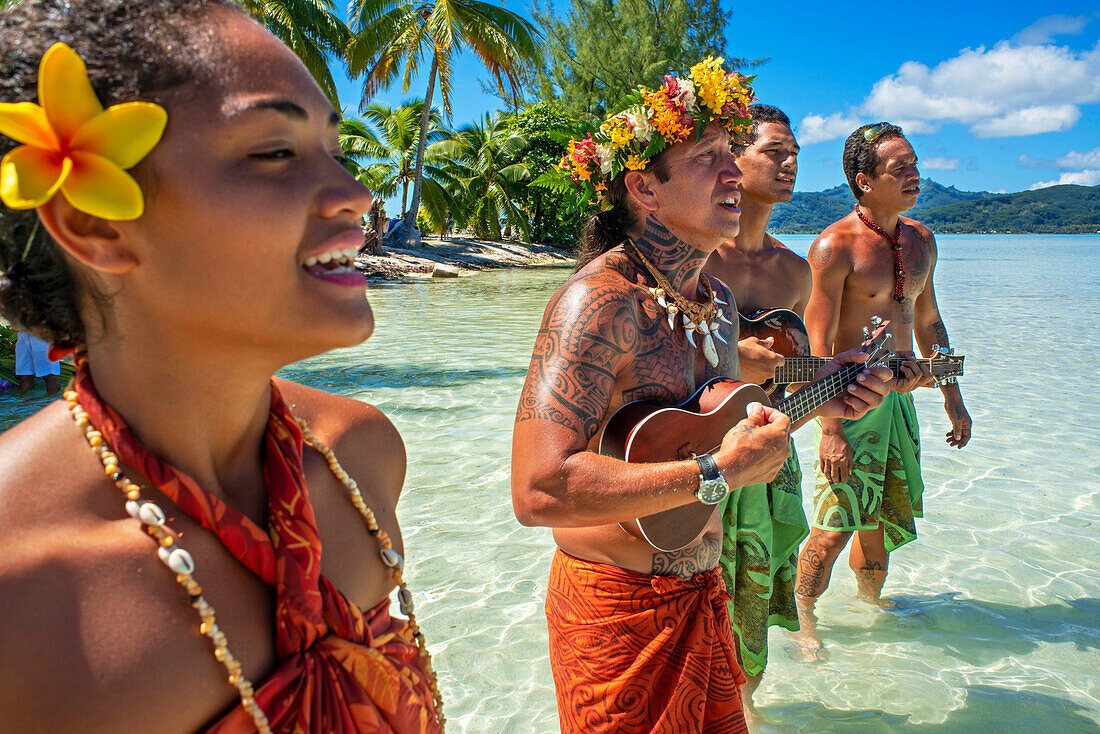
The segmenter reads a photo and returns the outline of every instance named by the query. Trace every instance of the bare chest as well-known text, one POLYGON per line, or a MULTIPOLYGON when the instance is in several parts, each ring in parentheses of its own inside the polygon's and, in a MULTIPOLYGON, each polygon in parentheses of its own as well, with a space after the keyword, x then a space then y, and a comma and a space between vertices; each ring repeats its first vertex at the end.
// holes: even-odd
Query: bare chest
MULTIPOLYGON (((869 242, 855 252, 853 260, 853 270, 845 285, 846 294, 869 301, 882 300, 892 300, 895 288, 896 260, 894 248, 882 239, 869 242)), ((916 235, 912 228, 905 228, 900 243, 902 291, 906 300, 913 300, 925 290, 930 269, 930 246, 916 235)))
POLYGON ((736 268, 731 268, 732 282, 725 282, 734 294, 738 311, 744 314, 751 314, 764 309, 775 308, 793 309, 799 301, 799 283, 775 258, 763 262, 747 260, 738 263, 736 268))
MULTIPOLYGON (((670 316, 650 298, 639 303, 637 345, 629 361, 616 375, 614 407, 637 400, 644 400, 664 405, 673 405, 683 402, 702 384, 713 377, 729 373, 728 362, 728 347, 719 339, 711 337, 720 361, 716 368, 706 361, 701 345, 703 337, 697 333, 690 335, 684 330, 681 317, 677 315, 670 316)), ((719 335, 729 343, 736 343, 736 319, 731 324, 719 323, 719 335)))

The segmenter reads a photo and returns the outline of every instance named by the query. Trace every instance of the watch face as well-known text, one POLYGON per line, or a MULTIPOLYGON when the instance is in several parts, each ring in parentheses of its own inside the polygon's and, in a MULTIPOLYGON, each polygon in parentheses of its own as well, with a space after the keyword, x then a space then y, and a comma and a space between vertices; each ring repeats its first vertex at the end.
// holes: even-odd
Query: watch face
POLYGON ((703 502, 707 504, 716 504, 726 497, 729 492, 729 488, 727 483, 720 475, 718 478, 707 480, 701 482, 697 492, 697 497, 703 502))

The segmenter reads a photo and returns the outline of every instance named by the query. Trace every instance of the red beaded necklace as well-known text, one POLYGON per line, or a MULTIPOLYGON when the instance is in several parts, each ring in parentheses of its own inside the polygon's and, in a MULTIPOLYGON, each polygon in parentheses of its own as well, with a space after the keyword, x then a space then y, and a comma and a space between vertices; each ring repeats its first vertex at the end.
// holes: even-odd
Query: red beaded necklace
POLYGON ((896 224, 894 235, 890 235, 872 220, 864 215, 857 202, 855 210, 858 217, 867 227, 887 240, 891 245, 893 250, 895 279, 893 299, 899 303, 904 300, 904 276, 900 240, 900 218, 896 224))

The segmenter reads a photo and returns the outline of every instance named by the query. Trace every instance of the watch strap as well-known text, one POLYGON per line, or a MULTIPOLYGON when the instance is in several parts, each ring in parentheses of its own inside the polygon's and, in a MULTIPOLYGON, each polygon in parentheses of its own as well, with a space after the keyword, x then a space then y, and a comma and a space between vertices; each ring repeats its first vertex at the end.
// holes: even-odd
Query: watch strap
POLYGON ((721 476, 719 469, 715 461, 711 455, 705 453, 694 457, 699 466, 702 479, 708 481, 716 479, 721 476))

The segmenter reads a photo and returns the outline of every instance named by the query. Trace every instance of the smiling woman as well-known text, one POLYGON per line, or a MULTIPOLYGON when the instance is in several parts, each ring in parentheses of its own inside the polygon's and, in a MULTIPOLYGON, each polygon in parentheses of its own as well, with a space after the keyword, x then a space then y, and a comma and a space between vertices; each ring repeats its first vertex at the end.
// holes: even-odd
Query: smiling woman
POLYGON ((404 445, 390 422, 374 407, 271 378, 292 361, 363 341, 373 331, 373 314, 351 260, 362 239, 358 221, 373 199, 340 165, 336 113, 296 56, 228 0, 25 0, 0 18, 0 116, 0 315, 76 354, 77 374, 65 397, 0 436, 0 617, 18 633, 0 646, 0 703, 5 731, 440 731, 443 723, 439 693, 403 577, 402 543, 394 512, 405 474, 404 445), (389 615, 389 595, 395 588, 406 620, 389 615))

